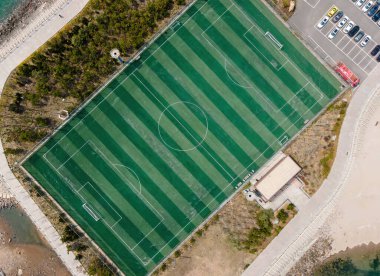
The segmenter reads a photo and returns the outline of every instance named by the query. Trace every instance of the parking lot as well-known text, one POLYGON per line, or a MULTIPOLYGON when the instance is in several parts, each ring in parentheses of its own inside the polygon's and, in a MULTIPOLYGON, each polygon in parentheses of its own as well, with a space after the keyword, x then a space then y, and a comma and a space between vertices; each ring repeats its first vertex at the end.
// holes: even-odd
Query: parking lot
POLYGON ((368 15, 361 10, 363 6, 359 7, 350 0, 320 1, 319 0, 301 0, 297 2, 297 9, 295 13, 288 22, 295 31, 300 34, 310 47, 323 59, 330 65, 334 67, 337 62, 343 62, 363 81, 367 76, 377 65, 376 57, 371 56, 370 53, 375 46, 380 43, 380 28, 368 15), (347 24, 341 28, 339 30, 335 37, 331 39, 327 36, 337 27, 337 23, 333 23, 331 18, 324 27, 320 28, 317 26, 333 5, 339 8, 338 9, 343 11, 345 16, 349 18, 348 22, 352 20, 355 24, 360 26, 360 30, 365 32, 364 36, 369 35, 371 39, 365 47, 361 47, 360 42, 356 42, 343 31, 347 24))

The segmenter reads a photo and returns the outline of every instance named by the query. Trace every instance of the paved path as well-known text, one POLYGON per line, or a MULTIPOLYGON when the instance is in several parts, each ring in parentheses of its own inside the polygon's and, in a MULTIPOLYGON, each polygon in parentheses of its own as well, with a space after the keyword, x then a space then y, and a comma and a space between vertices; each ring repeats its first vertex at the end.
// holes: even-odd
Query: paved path
POLYGON ((359 88, 356 92, 349 106, 342 128, 339 140, 337 155, 332 169, 327 179, 322 186, 303 209, 298 214, 256 259, 247 269, 242 276, 280 275, 284 275, 308 249, 323 231, 322 227, 327 218, 333 211, 336 204, 336 199, 346 182, 354 163, 355 158, 360 148, 360 137, 361 129, 366 126, 369 117, 372 111, 372 105, 375 99, 380 96, 374 92, 378 91, 378 77, 380 73, 379 65, 359 88))
MULTIPOLYGON (((21 32, 7 43, 5 47, 0 48, 0 96, 7 78, 11 71, 49 39, 82 10, 89 0, 59 0, 43 13, 27 27, 21 32)), ((15 177, 9 167, 5 156, 1 141, 0 142, 0 186, 5 183, 6 187, 19 203, 19 204, 28 215, 71 273, 76 276, 86 275, 79 261, 75 260, 75 255, 71 252, 67 252, 66 245, 61 242, 59 235, 52 225, 27 192, 15 177)), ((2 185, 0 191, 6 190, 2 185)))
POLYGON ((6 80, 11 72, 15 68, 55 34, 82 10, 89 0, 57 0, 52 6, 37 17, 25 28, 14 35, 12 39, 0 48, 0 94, 1 94, 6 80))
POLYGON ((61 259, 64 264, 73 275, 78 276, 86 275, 83 271, 83 269, 79 261, 75 260, 75 255, 71 252, 68 253, 66 245, 61 242, 59 235, 52 225, 33 200, 31 198, 28 192, 23 187, 15 177, 9 167, 3 151, 2 143, 0 141, 0 167, 2 178, 17 201, 34 223, 43 236, 48 241, 52 248, 61 259))

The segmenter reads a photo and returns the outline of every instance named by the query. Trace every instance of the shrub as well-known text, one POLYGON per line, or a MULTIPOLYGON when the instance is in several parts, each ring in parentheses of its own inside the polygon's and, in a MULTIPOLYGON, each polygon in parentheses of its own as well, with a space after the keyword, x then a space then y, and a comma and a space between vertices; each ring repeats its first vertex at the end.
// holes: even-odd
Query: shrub
POLYGON ((278 212, 277 217, 282 223, 285 223, 287 220, 289 216, 287 212, 283 209, 282 209, 278 212))
POLYGON ((174 257, 178 258, 179 257, 181 256, 181 252, 178 250, 174 252, 174 257))
POLYGON ((23 154, 25 153, 25 150, 20 148, 6 148, 5 147, 4 152, 6 155, 10 154, 14 155, 23 154))
POLYGON ((79 237, 74 230, 73 226, 69 225, 67 225, 64 230, 63 234, 61 238, 62 242, 71 242, 75 240, 79 237))
POLYGON ((33 129, 23 129, 25 130, 21 130, 18 134, 18 140, 20 141, 24 141, 35 142, 41 139, 46 136, 47 133, 44 131, 40 131, 33 129))
POLYGON ((9 106, 9 110, 13 112, 18 114, 22 114, 25 110, 25 109, 21 104, 11 103, 9 106))
POLYGON ((42 127, 47 127, 51 125, 51 119, 47 117, 37 117, 36 120, 36 125, 42 127))
POLYGON ((292 211, 295 209, 295 205, 292 203, 291 203, 287 206, 287 210, 292 211))

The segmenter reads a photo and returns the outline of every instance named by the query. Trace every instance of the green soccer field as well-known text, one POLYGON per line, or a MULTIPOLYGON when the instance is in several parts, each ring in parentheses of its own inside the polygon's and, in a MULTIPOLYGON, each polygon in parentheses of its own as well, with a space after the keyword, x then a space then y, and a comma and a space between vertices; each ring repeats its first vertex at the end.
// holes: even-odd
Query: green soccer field
POLYGON ((126 275, 147 275, 202 223, 237 191, 245 177, 261 167, 311 120, 334 98, 340 93, 340 84, 259 0, 234 1, 230 0, 199 0, 177 21, 133 62, 108 84, 32 155, 22 165, 126 275))

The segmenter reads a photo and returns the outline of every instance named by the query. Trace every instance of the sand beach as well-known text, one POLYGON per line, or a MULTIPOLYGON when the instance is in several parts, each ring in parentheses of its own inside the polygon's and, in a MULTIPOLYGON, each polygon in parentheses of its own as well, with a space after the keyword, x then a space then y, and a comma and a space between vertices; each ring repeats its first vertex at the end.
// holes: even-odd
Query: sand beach
MULTIPOLYGON (((359 148, 354 163, 353 167, 340 194, 337 199, 337 203, 334 212, 329 220, 327 224, 333 241, 331 255, 347 248, 352 248, 363 244, 367 244, 371 242, 376 244, 380 243, 380 169, 380 105, 376 101, 372 106, 371 112, 367 119, 366 126, 361 129, 361 136, 359 139, 359 148)), ((380 88, 377 88, 377 94, 380 94, 380 88)))

